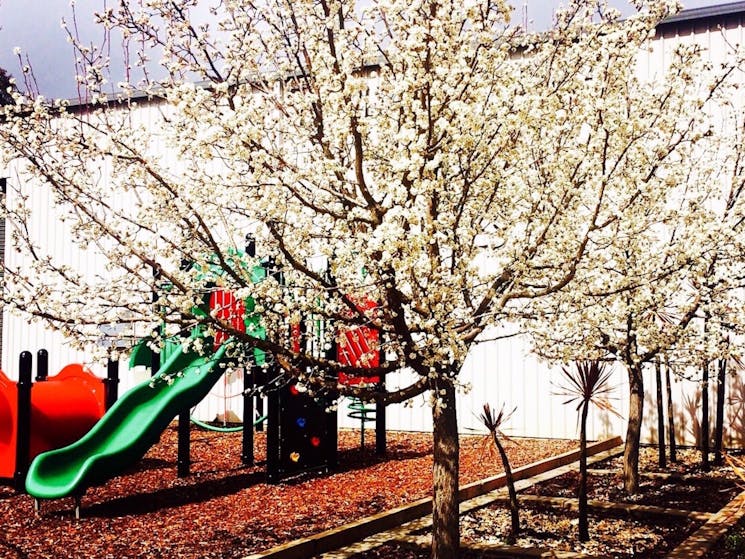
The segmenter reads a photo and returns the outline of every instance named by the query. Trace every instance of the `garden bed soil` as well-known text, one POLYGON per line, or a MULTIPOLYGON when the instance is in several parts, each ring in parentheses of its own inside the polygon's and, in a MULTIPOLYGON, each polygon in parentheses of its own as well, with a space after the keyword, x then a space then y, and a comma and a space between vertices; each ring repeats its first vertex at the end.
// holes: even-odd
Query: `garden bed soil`
MULTIPOLYGON (((640 482, 640 492, 629 496, 624 490, 621 473, 598 473, 590 472, 588 476, 588 499, 600 500, 610 502, 633 504, 703 512, 717 512, 742 490, 736 484, 731 474, 727 477, 721 475, 722 471, 717 469, 707 475, 700 472, 686 475, 674 474, 670 476, 646 477, 640 482)), ((576 487, 578 486, 579 472, 572 472, 526 490, 525 495, 550 496, 576 498, 576 487)))
MULTIPOLYGON (((74 559, 85 557, 100 559, 235 559, 299 538, 317 533, 431 495, 431 433, 388 433, 388 451, 385 458, 375 456, 372 445, 360 450, 359 431, 339 431, 339 468, 329 475, 305 475, 273 486, 264 482, 265 437, 260 432, 256 437, 256 466, 246 467, 241 464, 241 433, 219 433, 192 428, 192 476, 177 478, 177 433, 174 425, 166 430, 160 440, 134 468, 100 486, 89 489, 83 499, 83 518, 77 521, 73 513, 74 501, 70 498, 43 502, 41 517, 33 512, 33 499, 8 487, 0 488, 0 556, 4 559, 74 559)), ((484 453, 481 436, 463 437, 461 445, 461 483, 469 483, 500 473, 502 468, 484 453)), ((510 459, 515 467, 577 448, 574 441, 521 440, 509 446, 510 459)))
POLYGON ((720 540, 716 544, 709 553, 705 555, 703 559, 741 559, 745 558, 745 518, 732 527, 728 533, 720 540))
MULTIPOLYGON (((577 538, 577 513, 532 503, 521 505, 521 533, 513 545, 525 548, 539 548, 573 552, 606 559, 648 559, 665 557, 699 527, 704 521, 678 517, 618 512, 597 512, 590 515, 590 542, 580 543, 577 538)), ((717 511, 742 490, 729 467, 714 468, 709 472, 700 472, 698 452, 682 450, 680 462, 663 471, 656 464, 656 449, 642 449, 641 470, 653 475, 645 476, 640 494, 629 497, 623 491, 620 474, 609 471, 621 466, 618 459, 595 465, 605 471, 590 475, 590 498, 602 501, 710 512, 717 511)), ((489 546, 505 546, 511 518, 505 503, 486 506, 461 516, 462 559, 505 557, 483 550, 489 546), (469 546, 479 550, 469 552, 469 546)), ((394 557, 404 559, 425 559, 430 556, 427 548, 404 542, 391 542, 384 546, 354 555, 353 559, 380 559, 394 557)), ((575 498, 578 472, 571 472, 535 486, 521 493, 540 496, 575 498)), ((723 540, 707 555, 706 559, 742 559, 745 555, 745 522, 723 540)), ((429 535, 429 531, 418 531, 411 535, 429 535)))

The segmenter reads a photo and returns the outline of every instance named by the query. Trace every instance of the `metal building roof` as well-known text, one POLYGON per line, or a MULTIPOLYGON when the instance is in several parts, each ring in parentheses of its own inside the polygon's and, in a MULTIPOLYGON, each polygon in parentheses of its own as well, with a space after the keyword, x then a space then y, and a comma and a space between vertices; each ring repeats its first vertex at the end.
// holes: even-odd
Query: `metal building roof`
POLYGON ((660 22, 660 25, 693 21, 736 14, 745 13, 745 1, 737 1, 690 9, 685 9, 678 13, 660 22))

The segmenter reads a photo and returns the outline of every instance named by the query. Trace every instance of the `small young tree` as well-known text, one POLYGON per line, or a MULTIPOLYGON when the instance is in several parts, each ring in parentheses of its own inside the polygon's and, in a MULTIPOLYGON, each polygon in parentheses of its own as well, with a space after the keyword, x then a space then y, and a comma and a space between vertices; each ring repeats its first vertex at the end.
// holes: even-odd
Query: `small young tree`
POLYGON ((590 404, 594 405, 601 410, 619 415, 610 402, 608 396, 614 389, 610 386, 611 370, 607 368, 607 364, 598 360, 577 361, 574 369, 562 367, 565 384, 561 386, 557 394, 570 397, 563 403, 567 404, 577 402, 577 410, 580 414, 578 419, 580 428, 580 477, 578 487, 578 507, 579 511, 578 534, 579 541, 589 541, 587 494, 587 421, 590 404))
POLYGON ((664 414, 664 404, 662 384, 662 364, 659 357, 655 362, 656 407, 657 415, 658 459, 658 465, 662 468, 666 467, 665 429, 664 414))
POLYGON ((702 395, 701 410, 701 433, 700 440, 701 462, 701 467, 703 471, 710 471, 710 444, 711 438, 710 421, 709 392, 710 386, 709 375, 710 361, 703 361, 701 368, 701 391, 702 395))
POLYGON ((677 455, 675 423, 675 416, 672 395, 671 372, 669 363, 667 359, 665 359, 665 379, 667 403, 668 425, 668 435, 670 451, 670 463, 677 463, 677 455))
MULTIPOLYGON (((684 149, 701 164, 686 170, 679 169, 665 176, 670 188, 640 192, 646 201, 643 211, 629 210, 625 218, 596 235, 575 275, 570 293, 557 294, 530 302, 526 313, 528 330, 532 333, 538 353, 556 361, 564 362, 587 356, 612 357, 625 366, 629 381, 629 412, 624 453, 624 485, 627 492, 634 493, 640 487, 638 466, 645 395, 644 370, 666 352, 676 349, 676 360, 692 366, 714 358, 722 348, 715 342, 727 324, 733 322, 742 305, 735 302, 736 279, 743 276, 742 221, 739 216, 743 210, 741 154, 742 144, 738 139, 741 117, 735 116, 729 120, 728 132, 719 137, 710 132, 710 117, 699 114, 689 120, 689 133, 696 139, 684 149), (706 337, 702 334, 703 316, 708 316, 706 337)), ((674 65, 671 72, 689 75, 691 65, 701 65, 696 50, 685 50, 688 63, 685 67, 674 65)), ((705 97, 712 86, 691 82, 690 97, 679 99, 684 105, 700 94, 705 97)), ((675 133, 667 139, 676 142, 685 138, 675 133)), ((710 77, 718 83, 723 77, 710 77)))
POLYGON ((504 403, 498 412, 492 410, 489 404, 485 403, 483 406, 483 411, 479 418, 488 431, 487 442, 491 451, 497 451, 504 469, 506 482, 508 490, 511 525, 510 532, 505 540, 509 543, 514 543, 519 532, 520 528, 519 508, 516 491, 514 478, 508 456, 500 439, 505 438, 501 431, 502 426, 509 420, 515 410, 507 412, 504 403))
POLYGON ((724 461, 723 456, 724 424, 724 412, 727 364, 727 359, 719 359, 717 362, 717 378, 716 391, 717 395, 715 421, 714 448, 714 464, 718 466, 722 465, 724 461))

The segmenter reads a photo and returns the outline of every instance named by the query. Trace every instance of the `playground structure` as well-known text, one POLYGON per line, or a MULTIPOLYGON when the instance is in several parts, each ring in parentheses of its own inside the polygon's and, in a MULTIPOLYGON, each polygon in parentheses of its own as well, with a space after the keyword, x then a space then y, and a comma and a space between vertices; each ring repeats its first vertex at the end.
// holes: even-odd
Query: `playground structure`
MULTIPOLYGON (((32 463, 25 481, 26 492, 35 497, 37 509, 40 500, 73 496, 76 500, 76 516, 80 517, 80 499, 87 488, 116 476, 141 458, 154 443, 175 416, 179 415, 179 475, 184 461, 188 466, 188 410, 201 400, 224 373, 228 360, 226 353, 231 343, 230 339, 219 346, 212 356, 184 350, 183 344, 172 344, 164 354, 164 362, 155 376, 127 391, 83 437, 65 447, 41 453, 32 463), (186 424, 186 441, 181 438, 181 427, 186 424), (187 413, 183 421, 184 409, 187 413)), ((300 392, 293 383, 284 383, 269 392, 270 421, 267 437, 267 478, 273 482, 288 476, 310 471, 327 470, 335 465, 336 449, 336 414, 329 413, 311 397, 300 392)), ((243 462, 253 463, 253 428, 249 427, 244 429, 244 444, 247 439, 250 444, 247 450, 244 445, 243 462)), ((197 331, 191 337, 201 337, 197 331)))
POLYGON ((0 370, 0 478, 7 481, 12 480, 17 487, 22 486, 30 460, 43 452, 72 443, 86 433, 104 414, 108 402, 116 397, 114 379, 101 379, 81 364, 68 364, 56 375, 48 377, 48 353, 41 349, 37 355, 37 369, 36 382, 32 382, 32 353, 23 351, 19 360, 19 382, 12 381, 0 370))
MULTIPOLYGON (((147 339, 135 346, 129 364, 151 367, 152 378, 136 386, 123 395, 89 431, 76 441, 42 453, 32 463, 25 480, 26 491, 38 500, 74 496, 76 500, 76 516, 80 515, 80 498, 87 488, 116 476, 143 456, 173 419, 178 415, 178 476, 189 474, 190 410, 204 398, 234 360, 227 355, 229 346, 235 346, 232 351, 242 351, 224 332, 217 332, 211 342, 214 353, 206 355, 183 349, 190 346, 177 338, 167 340, 160 353, 150 350, 147 339)), ((244 346, 242 350, 253 352, 253 366, 244 372, 244 418, 242 462, 253 465, 253 431, 254 397, 260 391, 267 396, 267 480, 273 482, 307 472, 327 471, 336 466, 337 446, 337 413, 332 403, 339 394, 311 395, 289 375, 283 373, 275 361, 258 349, 244 346)), ((332 324, 316 320, 306 320, 289 328, 296 350, 324 347, 328 358, 335 358, 343 365, 359 367, 375 367, 379 361, 377 330, 362 327, 344 332, 338 348, 332 324)), ((205 307, 194 312, 208 312, 229 323, 235 329, 260 339, 265 335, 260 317, 254 311, 255 305, 253 299, 241 300, 228 291, 213 288, 205 298, 205 307)), ((385 452, 385 407, 381 404, 376 404, 376 452, 385 452)), ((376 377, 349 377, 342 374, 339 381, 345 384, 373 383, 378 390, 384 390, 384 384, 376 377)), ((260 281, 271 271, 270 264, 253 270, 254 281, 260 281)), ((198 328, 191 332, 192 341, 205 335, 198 328)))

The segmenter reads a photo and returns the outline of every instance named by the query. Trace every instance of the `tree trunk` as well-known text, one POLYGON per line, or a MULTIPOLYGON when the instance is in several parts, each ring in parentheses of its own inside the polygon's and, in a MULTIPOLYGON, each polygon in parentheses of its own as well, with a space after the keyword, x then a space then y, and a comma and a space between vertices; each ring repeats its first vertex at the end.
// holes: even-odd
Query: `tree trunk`
POLYGON ((640 483, 639 476, 639 455, 641 428, 643 416, 644 394, 642 364, 627 365, 629 380, 629 415, 623 460, 623 471, 624 489, 629 495, 638 492, 640 483))
POLYGON ((578 536, 580 541, 585 542, 589 540, 587 493, 587 420, 589 404, 589 400, 585 400, 582 404, 580 430, 580 454, 579 461, 580 475, 578 491, 578 536))
POLYGON ((723 442, 724 410, 725 388, 726 377, 727 359, 718 359, 717 378, 717 397, 716 406, 715 437, 714 446, 715 456, 714 463, 717 465, 723 465, 723 442))
POLYGON ((709 454, 710 448, 710 433, 709 410, 709 362, 705 361, 702 367, 702 401, 701 436, 700 440, 701 446, 701 466, 704 471, 708 471, 710 468, 709 454))
POLYGON ((668 436, 670 448, 670 461, 673 463, 677 462, 676 445, 675 431, 674 410, 673 404, 669 363, 666 360, 665 372, 666 384, 667 400, 668 422, 668 436))
POLYGON ((458 492, 459 444, 457 424, 455 387, 451 381, 440 378, 432 383, 442 405, 433 405, 433 509, 432 516, 433 522, 432 559, 457 559, 459 550, 459 513, 458 492))
POLYGON ((656 397, 658 424, 658 463, 661 468, 666 468, 666 463, 665 435, 664 416, 664 412, 661 369, 662 365, 659 359, 655 363, 656 397))
POLYGON ((511 530, 509 536, 505 539, 509 545, 515 542, 520 530, 519 509, 515 487, 514 478, 508 456, 499 440, 495 430, 492 434, 494 442, 498 450, 505 472, 505 476, 508 490, 510 511, 511 515, 511 530))

